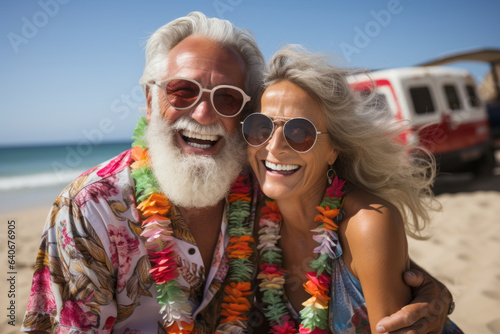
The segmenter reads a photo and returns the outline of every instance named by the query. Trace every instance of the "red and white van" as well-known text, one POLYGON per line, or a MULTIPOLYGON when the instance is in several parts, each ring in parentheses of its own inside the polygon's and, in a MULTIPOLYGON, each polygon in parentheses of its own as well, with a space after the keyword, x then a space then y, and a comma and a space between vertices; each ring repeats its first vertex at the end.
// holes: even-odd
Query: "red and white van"
POLYGON ((361 91, 376 90, 376 105, 386 107, 396 119, 404 119, 409 120, 413 130, 405 136, 410 140, 417 140, 435 155, 440 172, 462 171, 467 170, 472 171, 477 175, 484 175, 492 172, 495 163, 491 142, 487 111, 484 103, 478 96, 475 82, 468 71, 456 68, 431 66, 390 69, 372 72, 367 75, 352 76, 349 80, 354 90, 361 91))

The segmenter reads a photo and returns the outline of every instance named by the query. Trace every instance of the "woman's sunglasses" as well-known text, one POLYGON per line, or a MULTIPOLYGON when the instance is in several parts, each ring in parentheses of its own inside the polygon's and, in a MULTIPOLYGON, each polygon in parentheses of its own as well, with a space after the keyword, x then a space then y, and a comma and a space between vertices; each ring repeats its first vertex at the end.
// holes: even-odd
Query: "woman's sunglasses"
POLYGON ((327 132, 319 132, 311 121, 305 118, 298 118, 276 117, 274 120, 266 115, 258 113, 248 115, 245 120, 241 122, 243 135, 244 139, 250 146, 257 147, 266 143, 272 137, 276 127, 276 122, 283 123, 283 134, 286 141, 291 148, 297 152, 304 153, 312 149, 316 142, 318 134, 327 134, 327 132))
POLYGON ((154 83, 164 89, 166 99, 170 106, 180 110, 189 109, 198 103, 202 96, 203 92, 209 92, 211 103, 215 111, 220 115, 224 117, 233 117, 239 114, 243 109, 245 105, 251 98, 240 88, 230 85, 220 85, 210 89, 203 88, 200 83, 192 79, 177 77, 173 77, 161 82, 154 83))

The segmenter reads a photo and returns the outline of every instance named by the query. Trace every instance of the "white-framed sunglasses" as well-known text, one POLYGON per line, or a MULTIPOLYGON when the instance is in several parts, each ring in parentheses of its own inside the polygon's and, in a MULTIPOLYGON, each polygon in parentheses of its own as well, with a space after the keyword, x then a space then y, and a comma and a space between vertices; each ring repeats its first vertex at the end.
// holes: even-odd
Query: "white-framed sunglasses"
POLYGON ((203 88, 200 83, 192 79, 180 77, 172 77, 160 82, 153 82, 163 89, 165 94, 166 99, 170 106, 180 110, 185 110, 193 107, 199 102, 204 92, 210 93, 210 101, 215 111, 220 115, 224 117, 233 117, 239 114, 243 109, 246 103, 252 99, 243 90, 235 86, 229 85, 219 85, 211 89, 203 88))

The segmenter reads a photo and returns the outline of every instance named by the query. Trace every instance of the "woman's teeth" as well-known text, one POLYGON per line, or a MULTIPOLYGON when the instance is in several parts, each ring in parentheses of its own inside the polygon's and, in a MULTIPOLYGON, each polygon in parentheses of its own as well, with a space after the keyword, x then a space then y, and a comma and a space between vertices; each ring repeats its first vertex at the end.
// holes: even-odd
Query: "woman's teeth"
POLYGON ((272 163, 266 160, 264 162, 266 168, 272 170, 272 171, 283 172, 283 171, 288 172, 294 171, 300 168, 300 166, 298 165, 292 165, 278 164, 272 163))

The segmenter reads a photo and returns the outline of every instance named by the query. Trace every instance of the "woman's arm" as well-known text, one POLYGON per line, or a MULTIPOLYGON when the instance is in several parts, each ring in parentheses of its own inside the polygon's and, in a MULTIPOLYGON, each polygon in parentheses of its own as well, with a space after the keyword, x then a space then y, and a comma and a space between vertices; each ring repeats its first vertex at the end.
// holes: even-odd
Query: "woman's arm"
POLYGON ((406 237, 404 227, 401 216, 395 207, 373 195, 358 191, 349 195, 345 201, 347 215, 344 228, 340 229, 340 236, 343 243, 344 253, 343 258, 350 272, 360 280, 367 307, 371 331, 375 333, 378 321, 387 316, 397 311, 410 302, 411 298, 410 288, 403 282, 402 274, 409 266, 409 261, 406 237))

